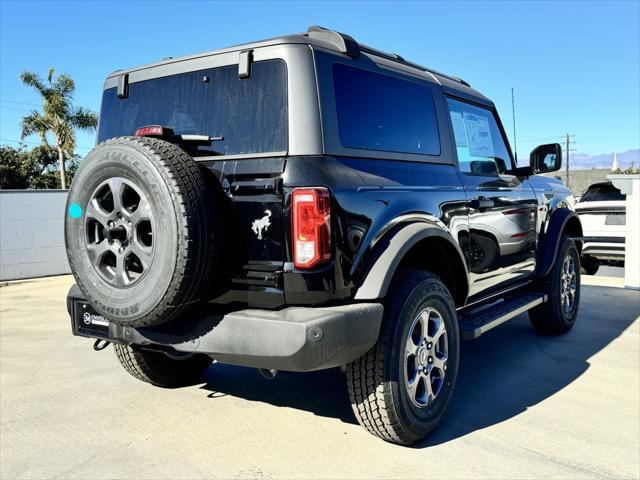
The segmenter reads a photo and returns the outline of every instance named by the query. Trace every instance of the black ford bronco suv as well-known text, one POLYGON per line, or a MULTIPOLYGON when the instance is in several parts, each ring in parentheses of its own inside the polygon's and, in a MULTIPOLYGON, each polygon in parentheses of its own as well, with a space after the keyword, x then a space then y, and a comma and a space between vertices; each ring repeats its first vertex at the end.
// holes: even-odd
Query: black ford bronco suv
POLYGON ((195 381, 214 361, 258 368, 268 378, 279 372, 343 368, 355 417, 369 432, 393 443, 411 444, 424 438, 437 427, 450 404, 458 373, 461 339, 472 339, 527 310, 533 326, 543 334, 563 334, 572 328, 580 300, 580 221, 571 207, 570 192, 560 181, 537 174, 560 169, 562 152, 558 143, 537 147, 531 154, 529 167, 516 166, 494 104, 463 81, 361 44, 345 34, 313 26, 307 32, 113 72, 104 85, 97 145, 84 159, 69 193, 65 229, 68 257, 77 283, 66 298, 74 335, 96 338, 96 350, 111 342, 124 369, 140 380, 166 387, 195 381))

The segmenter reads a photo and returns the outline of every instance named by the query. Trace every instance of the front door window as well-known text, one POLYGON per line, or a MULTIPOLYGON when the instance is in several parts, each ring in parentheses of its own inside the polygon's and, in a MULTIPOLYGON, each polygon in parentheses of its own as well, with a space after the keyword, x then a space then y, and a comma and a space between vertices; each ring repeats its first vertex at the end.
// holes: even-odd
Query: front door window
POLYGON ((453 129, 460 171, 465 174, 472 175, 496 176, 504 173, 511 168, 511 158, 492 111, 453 99, 448 99, 449 110, 453 129))

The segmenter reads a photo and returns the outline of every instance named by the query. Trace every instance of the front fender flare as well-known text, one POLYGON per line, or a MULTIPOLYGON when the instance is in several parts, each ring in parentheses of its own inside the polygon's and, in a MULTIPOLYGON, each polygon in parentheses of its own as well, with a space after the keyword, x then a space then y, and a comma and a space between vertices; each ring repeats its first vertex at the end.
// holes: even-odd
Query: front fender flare
POLYGON ((562 236, 564 231, 572 232, 572 236, 581 237, 583 234, 581 223, 577 214, 572 210, 565 208, 559 208, 553 212, 546 231, 541 237, 539 241, 538 248, 537 263, 538 267, 536 273, 537 278, 542 278, 549 274, 554 263, 555 263, 562 236))
POLYGON ((361 285, 358 289, 354 298, 356 300, 367 300, 383 298, 386 294, 397 269, 406 254, 421 241, 430 238, 439 238, 449 243, 457 253, 457 258, 451 258, 450 262, 459 262, 465 273, 464 281, 467 288, 464 295, 465 299, 468 291, 468 273, 464 256, 458 244, 454 241, 449 233, 440 227, 424 223, 412 223, 401 228, 379 242, 378 255, 374 255, 373 265, 369 268, 361 285))

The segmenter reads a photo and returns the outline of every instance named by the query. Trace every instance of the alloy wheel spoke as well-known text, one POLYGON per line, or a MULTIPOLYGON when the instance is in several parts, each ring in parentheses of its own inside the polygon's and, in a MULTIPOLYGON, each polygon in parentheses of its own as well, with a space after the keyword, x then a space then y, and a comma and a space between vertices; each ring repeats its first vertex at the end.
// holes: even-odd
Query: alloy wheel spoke
POLYGON ((86 208, 85 217, 93 219, 100 223, 104 228, 108 228, 108 223, 112 218, 112 214, 103 211, 97 204, 96 200, 92 199, 87 204, 86 208))
POLYGON ((88 253, 91 263, 95 266, 99 266, 102 255, 110 249, 110 246, 107 239, 104 239, 100 242, 87 245, 87 249, 88 253))
POLYGON ((419 348, 419 345, 415 345, 412 338, 411 339, 411 335, 405 344, 405 356, 409 357, 409 356, 413 355, 415 356, 416 355, 419 348))
POLYGON ((144 199, 141 198, 137 208, 136 208, 134 212, 129 214, 126 210, 125 212, 133 228, 137 226, 139 222, 147 220, 147 221, 151 221, 151 211, 148 202, 144 199))
POLYGON ((428 335, 429 319, 430 313, 430 309, 427 309, 420 313, 419 320, 421 330, 420 337, 425 339, 428 335))
POLYGON ((426 393, 427 400, 426 403, 429 404, 434 398, 434 394, 431 382, 431 374, 430 374, 424 378, 425 389, 426 393))
POLYGON ((430 339, 431 339, 434 345, 438 342, 440 338, 445 332, 445 327, 443 319, 439 316, 438 315, 436 322, 436 327, 435 331, 430 339))
POLYGON ((153 251, 151 247, 145 247, 136 241, 134 241, 131 246, 131 250, 138 258, 142 264, 144 271, 151 265, 152 255, 153 251))
POLYGON ((112 194, 114 208, 114 212, 123 212, 123 207, 122 196, 124 188, 124 182, 119 177, 115 177, 108 180, 108 184, 112 194))
POLYGON ((408 389, 409 395, 411 399, 416 400, 416 396, 418 387, 418 385, 423 377, 419 374, 417 374, 412 382, 408 383, 408 389))
POLYGON ((129 278, 126 271, 125 264, 125 260, 126 262, 125 256, 121 254, 116 254, 116 260, 115 277, 114 279, 117 286, 122 287, 126 286, 130 283, 129 278))
POLYGON ((444 374, 446 367, 446 365, 448 358, 446 354, 437 354, 433 356, 433 368, 435 368, 439 370, 444 374))

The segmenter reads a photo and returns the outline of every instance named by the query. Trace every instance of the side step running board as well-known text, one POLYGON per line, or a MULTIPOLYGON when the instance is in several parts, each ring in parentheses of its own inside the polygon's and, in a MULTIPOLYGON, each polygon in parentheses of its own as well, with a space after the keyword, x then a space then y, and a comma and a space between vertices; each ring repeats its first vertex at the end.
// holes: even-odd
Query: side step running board
POLYGON ((464 340, 468 340, 477 338, 484 333, 544 302, 547 301, 547 296, 541 293, 529 292, 525 293, 521 292, 516 295, 509 296, 495 302, 475 308, 469 312, 465 312, 459 316, 460 331, 464 340))

